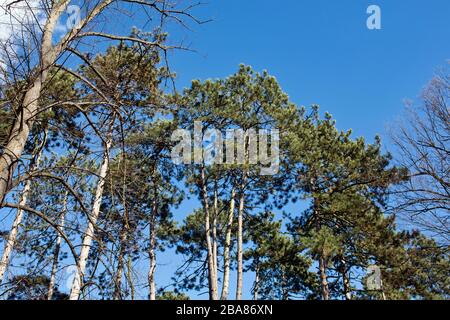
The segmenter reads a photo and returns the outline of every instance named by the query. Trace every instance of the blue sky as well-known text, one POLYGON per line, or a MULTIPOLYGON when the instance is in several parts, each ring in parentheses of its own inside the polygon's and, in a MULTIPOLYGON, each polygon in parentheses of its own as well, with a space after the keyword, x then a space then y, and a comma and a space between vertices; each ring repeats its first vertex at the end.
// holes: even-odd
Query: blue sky
POLYGON ((293 102, 302 105, 319 104, 323 111, 330 111, 336 119, 340 129, 354 129, 355 134, 372 137, 376 134, 384 134, 386 124, 402 113, 404 98, 416 98, 437 67, 446 63, 450 56, 450 0, 391 0, 387 1, 339 0, 290 0, 281 2, 266 0, 212 0, 196 13, 200 17, 214 21, 194 28, 194 32, 183 31, 183 38, 197 53, 175 53, 171 60, 173 69, 178 73, 178 88, 189 85, 190 80, 196 78, 202 79, 224 77, 236 71, 240 63, 250 64, 256 70, 266 69, 279 80, 283 89, 289 94, 293 102), (372 4, 379 5, 382 11, 382 30, 368 30, 366 26, 366 8, 372 4))
MULTIPOLYGON (((364 136, 370 142, 376 134, 381 135, 387 149, 391 151, 387 129, 402 113, 405 99, 416 99, 424 85, 431 79, 435 70, 450 60, 450 0, 392 0, 386 1, 340 0, 291 0, 287 1, 253 0, 213 0, 195 12, 199 18, 214 20, 201 26, 193 26, 193 31, 175 29, 172 41, 182 40, 197 52, 193 53, 175 52, 170 59, 172 69, 178 74, 177 89, 189 86, 191 80, 226 77, 236 71, 240 63, 251 65, 257 71, 267 70, 276 77, 293 102, 299 105, 319 104, 322 110, 332 113, 340 130, 353 129, 354 136, 364 136), (380 5, 382 16, 382 30, 370 30, 366 27, 367 9, 370 4, 380 5)), ((170 253, 161 256, 157 275, 161 281, 169 280, 173 267, 179 260, 170 253)), ((180 219, 190 213, 193 206, 198 206, 195 200, 183 204, 175 214, 180 219)), ((247 273, 244 285, 247 298, 251 298, 250 291, 254 275, 247 273)), ((232 278, 232 291, 236 287, 232 278)))

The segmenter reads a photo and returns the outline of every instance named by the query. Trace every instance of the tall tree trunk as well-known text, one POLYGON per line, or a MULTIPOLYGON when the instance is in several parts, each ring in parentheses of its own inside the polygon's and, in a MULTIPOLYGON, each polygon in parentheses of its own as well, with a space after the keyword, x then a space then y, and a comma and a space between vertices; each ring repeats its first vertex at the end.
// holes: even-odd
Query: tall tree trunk
POLYGON ((30 132, 33 127, 35 119, 39 110, 38 102, 41 94, 41 90, 47 78, 50 67, 54 64, 58 54, 52 45, 53 33, 60 16, 67 6, 70 1, 65 0, 53 6, 43 28, 43 32, 40 51, 40 57, 39 72, 31 85, 25 94, 22 102, 20 112, 14 122, 6 145, 3 149, 3 153, 0 156, 0 205, 4 201, 10 185, 11 180, 18 162, 21 158, 24 149, 30 132))
POLYGON ((253 293, 253 299, 254 301, 258 301, 259 299, 259 292, 260 278, 259 261, 256 262, 255 275, 255 279, 253 293))
POLYGON ((135 286, 132 273, 132 257, 130 253, 128 254, 127 265, 127 276, 130 289, 130 297, 133 302, 135 299, 135 286))
POLYGON ((128 229, 124 221, 124 224, 121 231, 119 239, 120 243, 120 247, 118 257, 118 261, 115 280, 114 299, 115 300, 122 300, 122 282, 125 265, 125 258, 127 247, 127 235, 128 229))
POLYGON ((218 279, 218 249, 217 228, 217 221, 219 213, 218 202, 218 190, 217 181, 215 181, 214 186, 214 208, 213 212, 212 231, 213 255, 214 272, 216 276, 216 279, 218 279))
MULTIPOLYGON (((3 281, 3 279, 10 262, 11 254, 15 246, 20 225, 21 225, 24 215, 24 211, 19 208, 16 215, 10 232, 5 243, 5 245, 1 261, 0 262, 0 285, 3 281)), ((32 181, 28 180, 25 185, 20 203, 20 206, 25 206, 27 202, 31 186, 31 182, 32 181)))
POLYGON ((104 145, 104 150, 102 163, 100 169, 93 206, 88 225, 83 238, 79 259, 79 270, 72 284, 70 296, 70 300, 78 300, 80 296, 81 292, 83 278, 86 270, 86 267, 91 245, 93 240, 96 223, 100 212, 105 182, 105 180, 109 166, 110 159, 109 158, 109 154, 112 144, 112 131, 114 120, 114 116, 113 118, 104 145))
POLYGON ((217 276, 215 273, 214 263, 213 256, 213 250, 211 238, 211 225, 210 218, 209 201, 207 191, 205 172, 204 165, 201 169, 201 182, 203 205, 205 217, 204 226, 205 224, 205 231, 207 246, 207 252, 208 272, 209 288, 209 292, 210 300, 218 300, 218 293, 217 276))
MULTIPOLYGON (((319 266, 319 274, 321 286, 321 294, 323 300, 329 300, 329 288, 327 278, 327 260, 324 253, 324 249, 323 247, 318 258, 319 266)), ((321 231, 322 224, 321 226, 320 206, 319 201, 314 198, 313 201, 313 211, 315 227, 317 232, 321 231)), ((316 180, 311 178, 312 193, 316 192, 316 186, 315 188, 316 180)))
POLYGON ((237 243, 237 279, 236 296, 236 300, 242 300, 243 282, 243 218, 245 206, 245 187, 247 180, 247 174, 248 173, 244 172, 240 188, 241 192, 239 201, 238 220, 237 243))
POLYGON ((150 246, 149 250, 150 266, 148 275, 149 291, 149 300, 153 301, 156 300, 156 289, 155 278, 156 262, 155 243, 156 245, 155 229, 153 223, 151 227, 150 225, 150 246))
POLYGON ((152 206, 152 212, 150 220, 149 231, 149 263, 150 263, 148 275, 149 293, 149 300, 153 301, 156 300, 156 286, 155 281, 156 259, 156 229, 157 205, 157 190, 155 185, 154 192, 154 198, 152 206))
POLYGON ((350 285, 350 278, 349 280, 348 276, 346 272, 344 275, 343 273, 343 277, 344 291, 346 300, 352 300, 352 295, 350 285))
POLYGON ((322 254, 319 259, 319 267, 321 283, 322 299, 325 300, 329 300, 329 290, 327 278, 327 265, 326 260, 322 254))
POLYGON ((341 270, 343 282, 343 286, 345 298, 346 300, 350 300, 352 299, 352 295, 350 281, 349 276, 347 272, 347 265, 345 260, 343 258, 341 261, 341 270))
MULTIPOLYGON (((54 291, 56 280, 56 275, 58 270, 59 264, 59 256, 62 242, 62 238, 59 232, 58 234, 53 254, 52 272, 51 272, 49 285, 48 289, 47 300, 52 300, 53 298, 54 291)), ((64 229, 66 212, 67 210, 68 192, 66 192, 64 196, 63 203, 63 210, 59 221, 60 228, 63 232, 64 229)))
MULTIPOLYGON (((122 289, 122 284, 125 268, 125 259, 127 255, 128 247, 128 235, 130 234, 129 215, 127 200, 127 160, 125 151, 125 143, 122 139, 122 161, 123 165, 122 198, 121 200, 123 208, 123 215, 121 218, 121 223, 122 223, 119 236, 119 243, 120 247, 118 257, 118 261, 115 279, 114 300, 123 300, 122 289)), ((127 276, 130 283, 131 279, 127 276)))
MULTIPOLYGON (((16 243, 17 239, 18 232, 24 216, 24 210, 18 209, 17 213, 13 222, 11 230, 6 240, 4 249, 0 263, 0 284, 3 282, 4 276, 7 269, 9 265, 12 251, 16 243)), ((47 141, 47 128, 44 134, 44 139, 35 156, 35 158, 30 165, 29 172, 33 171, 39 167, 42 155, 45 145, 47 141)), ((19 201, 20 206, 26 206, 31 188, 31 179, 26 181, 22 194, 20 202, 19 201)))
POLYGON ((231 240, 233 224, 234 220, 235 202, 235 198, 236 194, 234 186, 231 191, 230 203, 227 224, 226 235, 223 256, 224 265, 223 278, 223 283, 221 296, 221 300, 227 300, 229 292, 230 272, 230 258, 231 240))

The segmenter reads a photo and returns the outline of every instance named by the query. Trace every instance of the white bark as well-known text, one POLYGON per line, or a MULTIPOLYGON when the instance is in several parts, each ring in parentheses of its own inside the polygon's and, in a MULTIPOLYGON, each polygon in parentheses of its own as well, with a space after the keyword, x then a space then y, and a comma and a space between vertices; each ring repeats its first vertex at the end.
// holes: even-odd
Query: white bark
MULTIPOLYGON (((18 232, 24 216, 24 210, 18 209, 17 213, 15 218, 10 232, 6 240, 4 249, 0 263, 0 284, 3 282, 5 273, 9 265, 12 251, 16 243, 17 239, 18 232)), ((19 205, 22 206, 26 206, 31 188, 31 178, 26 183, 22 192, 22 196, 19 205)), ((45 137, 41 147, 37 154, 33 164, 30 167, 30 172, 39 167, 42 154, 46 141, 46 132, 45 137)))
POLYGON ((243 280, 243 216, 245 205, 245 196, 244 189, 242 188, 239 202, 238 219, 237 243, 237 281, 236 296, 236 300, 242 300, 243 280))
POLYGON ((215 272, 215 269, 213 257, 213 245, 211 239, 211 226, 210 217, 209 202, 206 185, 205 170, 202 166, 201 172, 202 192, 204 213, 205 215, 205 219, 204 223, 205 227, 205 233, 207 245, 207 252, 208 272, 209 292, 210 300, 218 300, 218 291, 217 276, 215 272))
POLYGON ((259 289, 260 281, 259 274, 260 276, 259 265, 259 261, 256 266, 255 275, 255 281, 254 286, 253 299, 254 301, 258 301, 259 299, 259 289))
POLYGON ((157 189, 155 185, 153 199, 152 211, 149 228, 149 257, 150 263, 148 275, 149 293, 149 300, 153 301, 156 300, 156 286, 155 281, 156 259, 156 234, 157 208, 158 203, 157 200, 157 189))
MULTIPOLYGON (((20 225, 21 225, 24 215, 24 210, 19 209, 14 220, 11 230, 6 241, 5 246, 0 264, 0 284, 3 282, 4 276, 9 265, 12 251, 15 246, 20 225)), ((24 188, 21 200, 20 202, 20 206, 26 206, 31 186, 31 182, 32 181, 28 180, 24 188)))
POLYGON ((229 292, 230 272, 230 255, 231 243, 232 229, 234 220, 235 202, 235 188, 233 187, 231 194, 229 211, 227 225, 225 243, 223 255, 224 264, 223 281, 222 291, 221 296, 221 300, 227 300, 229 292))
POLYGON ((218 196, 217 183, 216 181, 214 188, 214 207, 212 223, 212 233, 213 255, 213 264, 216 281, 218 278, 218 249, 217 228, 217 221, 219 212, 218 203, 218 196))
POLYGON ((156 256, 155 249, 156 239, 154 223, 156 223, 153 221, 151 226, 150 227, 150 245, 149 252, 150 264, 148 276, 149 290, 149 300, 153 301, 156 300, 156 287, 155 280, 156 260, 156 256))
POLYGON ((109 154, 112 144, 111 132, 112 130, 112 125, 111 125, 109 134, 105 142, 103 158, 101 166, 92 210, 86 231, 85 232, 81 248, 79 259, 79 271, 74 279, 71 290, 70 296, 70 300, 78 300, 81 293, 82 283, 86 269, 87 262, 91 246, 94 236, 95 227, 100 211, 100 207, 102 202, 105 180, 109 166, 110 159, 109 154))

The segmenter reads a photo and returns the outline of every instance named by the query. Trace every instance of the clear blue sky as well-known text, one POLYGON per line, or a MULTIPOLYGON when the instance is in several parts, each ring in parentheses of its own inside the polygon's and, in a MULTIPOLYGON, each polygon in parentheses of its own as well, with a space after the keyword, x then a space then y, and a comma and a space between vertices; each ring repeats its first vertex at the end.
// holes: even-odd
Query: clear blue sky
POLYGON ((450 57, 450 0, 374 0, 370 1, 356 0, 290 0, 284 1, 262 0, 212 0, 196 13, 201 17, 215 20, 198 28, 194 26, 195 31, 182 33, 186 40, 197 53, 177 53, 171 58, 173 68, 178 74, 178 87, 187 86, 192 78, 202 79, 224 77, 234 72, 240 63, 249 64, 257 70, 266 69, 276 77, 294 102, 300 105, 318 104, 336 118, 341 129, 353 128, 355 134, 370 137, 384 132, 385 124, 401 113, 404 98, 416 98, 421 89, 431 77, 436 67, 445 64, 450 57), (371 4, 380 5, 382 12, 382 31, 371 31, 366 28, 366 9, 371 4))
MULTIPOLYGON (((379 133, 388 146, 386 127, 402 114, 404 99, 415 99, 438 66, 444 65, 450 58, 450 1, 446 0, 291 0, 285 1, 263 0, 212 0, 196 12, 199 17, 214 20, 202 26, 193 26, 194 32, 176 30, 173 35, 177 40, 182 39, 197 53, 176 53, 170 58, 172 70, 178 73, 177 89, 188 86, 191 80, 225 77, 236 71, 240 63, 248 64, 258 71, 267 70, 276 77, 293 102, 299 105, 320 104, 322 111, 329 111, 335 118, 341 130, 353 129, 355 136, 364 136, 370 141, 379 133), (366 10, 370 4, 379 5, 382 13, 382 30, 369 31, 366 26, 367 15, 366 10)), ((168 280, 178 259, 168 252, 161 257, 158 273, 159 280, 168 280)), ((177 217, 182 218, 196 205, 196 201, 188 201, 177 212, 177 217)), ((245 297, 250 298, 249 292, 254 275, 248 274, 245 280, 245 297)))

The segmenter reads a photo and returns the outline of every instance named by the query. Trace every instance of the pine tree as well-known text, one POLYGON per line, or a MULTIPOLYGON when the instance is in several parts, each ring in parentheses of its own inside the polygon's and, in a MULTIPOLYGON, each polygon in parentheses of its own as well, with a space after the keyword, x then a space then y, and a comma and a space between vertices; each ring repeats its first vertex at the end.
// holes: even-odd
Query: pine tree
MULTIPOLYGON (((231 151, 236 150, 238 155, 232 155, 225 166, 214 165, 219 157, 219 163, 223 164, 229 155, 221 151, 214 158, 213 165, 207 165, 205 159, 200 155, 196 162, 188 171, 188 184, 194 186, 203 206, 203 211, 205 215, 205 228, 208 251, 208 260, 210 292, 211 299, 218 299, 217 276, 217 258, 215 254, 214 234, 217 229, 215 225, 214 208, 218 191, 227 195, 226 200, 233 204, 237 211, 237 286, 236 299, 242 299, 242 284, 244 263, 243 259, 244 247, 244 217, 251 201, 267 202, 269 196, 276 191, 272 188, 268 194, 264 188, 273 185, 275 179, 261 175, 261 167, 249 160, 254 156, 249 153, 252 148, 258 153, 258 148, 254 148, 257 142, 245 134, 265 129, 274 129, 285 124, 291 115, 295 113, 295 106, 289 102, 288 96, 282 91, 275 78, 270 76, 267 72, 260 74, 253 71, 250 67, 241 65, 237 73, 223 80, 199 82, 194 80, 190 88, 185 91, 179 102, 182 107, 178 114, 181 127, 191 130, 195 129, 195 121, 202 122, 202 129, 200 141, 204 141, 204 136, 208 129, 223 131, 230 129, 240 129, 242 134, 236 146, 233 141, 225 141, 225 144, 232 143, 231 151), (232 186, 224 186, 224 181, 230 181, 232 186)), ((227 284, 221 298, 226 299, 228 294, 227 284)), ((231 214, 229 221, 234 220, 231 214)))
POLYGON ((276 221, 273 213, 268 213, 258 214, 250 217, 246 222, 247 237, 251 243, 244 255, 249 264, 247 270, 255 272, 255 279, 252 291, 254 300, 264 299, 275 300, 286 300, 302 298, 305 299, 310 298, 314 293, 317 285, 314 274, 309 271, 311 264, 311 260, 302 254, 304 246, 288 235, 282 232, 283 225, 282 221, 276 221))
POLYGON ((294 219, 294 230, 299 234, 303 234, 309 244, 309 252, 316 260, 318 264, 322 298, 327 301, 332 295, 328 279, 331 265, 338 257, 341 265, 343 281, 347 287, 344 291, 349 299, 349 282, 347 277, 348 271, 343 251, 349 228, 362 223, 373 215, 378 216, 385 203, 387 191, 390 185, 401 181, 404 170, 389 166, 390 155, 381 155, 380 151, 381 145, 378 138, 373 145, 366 145, 363 139, 351 140, 351 132, 340 132, 335 128, 335 124, 330 115, 326 114, 323 120, 319 118, 318 108, 314 107, 311 114, 298 123, 288 134, 290 142, 288 169, 294 175, 292 179, 293 183, 301 197, 310 200, 310 207, 301 216, 294 219))

